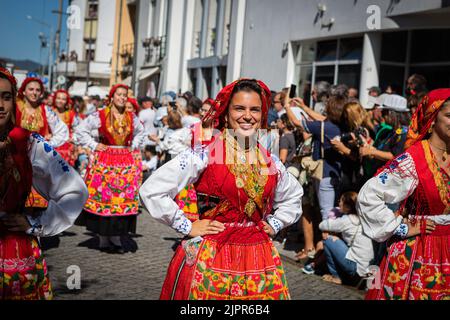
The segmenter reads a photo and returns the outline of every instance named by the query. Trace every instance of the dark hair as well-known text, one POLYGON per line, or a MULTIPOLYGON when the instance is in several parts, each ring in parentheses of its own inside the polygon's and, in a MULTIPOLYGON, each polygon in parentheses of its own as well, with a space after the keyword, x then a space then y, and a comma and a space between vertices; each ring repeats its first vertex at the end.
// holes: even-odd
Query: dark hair
POLYGON ((194 97, 194 94, 192 92, 188 91, 184 92, 181 96, 184 98, 188 101, 194 97))
POLYGON ((258 84, 256 79, 243 79, 245 80, 240 80, 235 86, 230 99, 231 100, 233 96, 237 93, 241 91, 250 92, 256 92, 260 97, 261 99, 262 93, 262 89, 258 84))
POLYGON ((414 74, 409 77, 410 81, 414 84, 414 87, 415 91, 419 92, 426 91, 427 81, 425 77, 419 74, 414 74))
POLYGON ((358 195, 357 193, 353 191, 349 191, 342 194, 341 198, 343 202, 344 205, 348 207, 350 211, 346 214, 353 214, 357 215, 356 204, 358 195))
POLYGON ((153 154, 154 155, 156 155, 156 147, 151 145, 146 145, 144 149, 144 152, 149 152, 153 154))
POLYGON ((292 131, 296 128, 295 127, 289 119, 288 115, 284 113, 280 116, 280 120, 281 120, 288 130, 292 131))
POLYGON ((385 120, 386 124, 390 125, 394 130, 402 127, 403 126, 408 126, 410 123, 411 117, 410 112, 398 112, 391 110, 383 110, 382 113, 385 120))
POLYGON ((203 104, 202 100, 195 96, 194 96, 189 100, 188 105, 188 112, 191 114, 198 114, 203 104))
POLYGON ((325 109, 326 115, 328 120, 335 124, 339 126, 341 123, 341 118, 344 107, 346 104, 348 99, 345 97, 337 95, 332 95, 334 96, 330 96, 326 104, 325 109))

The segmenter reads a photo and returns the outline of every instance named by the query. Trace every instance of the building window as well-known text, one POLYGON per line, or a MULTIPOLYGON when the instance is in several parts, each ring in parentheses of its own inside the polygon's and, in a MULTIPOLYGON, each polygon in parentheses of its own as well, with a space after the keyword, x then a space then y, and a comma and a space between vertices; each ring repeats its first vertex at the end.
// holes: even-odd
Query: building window
POLYGON ((215 55, 216 41, 217 41, 216 32, 217 10, 218 12, 217 0, 210 0, 209 3, 208 25, 207 33, 206 48, 206 56, 211 56, 215 55))
POLYGON ((392 85, 399 88, 400 94, 404 92, 406 85, 407 78, 412 74, 417 73, 423 75, 428 81, 428 89, 433 89, 450 86, 450 77, 448 76, 450 69, 450 44, 448 40, 450 36, 450 29, 428 29, 426 30, 414 30, 395 32, 387 32, 382 34, 382 42, 380 68, 380 84, 382 88, 392 85))
POLYGON ((201 0, 195 0, 195 4, 194 23, 193 40, 193 44, 191 54, 191 58, 199 58, 200 56, 201 39, 202 31, 201 33, 202 24, 203 8, 203 4, 201 0))
POLYGON ((85 52, 85 60, 88 61, 94 61, 95 59, 95 51, 94 49, 88 50, 90 49, 86 49, 85 52))
POLYGON ((299 95, 308 103, 312 104, 311 97, 312 84, 322 81, 326 81, 332 84, 344 83, 351 87, 359 88, 362 59, 363 41, 363 37, 352 37, 348 38, 342 38, 323 41, 305 41, 293 46, 296 55, 295 59, 296 63, 295 80, 299 88, 299 95))

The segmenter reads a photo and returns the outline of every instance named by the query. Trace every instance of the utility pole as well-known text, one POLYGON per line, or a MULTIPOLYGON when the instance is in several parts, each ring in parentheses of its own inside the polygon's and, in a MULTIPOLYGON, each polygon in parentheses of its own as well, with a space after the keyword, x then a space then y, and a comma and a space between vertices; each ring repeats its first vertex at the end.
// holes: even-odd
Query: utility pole
POLYGON ((123 0, 120 0, 119 18, 118 33, 117 51, 116 54, 116 65, 115 80, 116 85, 118 81, 119 67, 120 47, 121 37, 122 19, 123 11, 123 0))
POLYGON ((55 45, 56 49, 57 61, 59 61, 60 47, 61 39, 62 21, 62 14, 63 4, 63 0, 59 0, 58 19, 58 26, 55 37, 55 45))

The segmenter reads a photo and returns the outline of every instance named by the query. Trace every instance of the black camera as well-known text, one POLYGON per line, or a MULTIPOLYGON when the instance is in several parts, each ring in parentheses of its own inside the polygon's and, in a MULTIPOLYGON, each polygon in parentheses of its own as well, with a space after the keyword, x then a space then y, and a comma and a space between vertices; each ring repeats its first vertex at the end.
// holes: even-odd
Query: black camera
POLYGON ((353 140, 353 135, 356 140, 356 147, 360 147, 364 146, 365 142, 363 138, 361 137, 368 138, 366 129, 363 127, 359 127, 357 128, 351 132, 347 132, 342 134, 341 136, 341 140, 345 145, 349 146, 351 141, 353 140))

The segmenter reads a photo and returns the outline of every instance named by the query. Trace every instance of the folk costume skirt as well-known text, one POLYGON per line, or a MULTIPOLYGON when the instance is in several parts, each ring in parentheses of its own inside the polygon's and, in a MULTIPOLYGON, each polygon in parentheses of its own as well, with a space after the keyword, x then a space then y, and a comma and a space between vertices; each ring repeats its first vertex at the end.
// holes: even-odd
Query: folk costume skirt
POLYGON ((277 300, 290 299, 286 278, 279 254, 272 242, 259 226, 253 223, 243 224, 227 223, 225 231, 218 236, 206 236, 202 238, 196 238, 185 241, 179 246, 169 266, 168 271, 162 290, 160 299, 165 300, 277 300))
POLYGON ((116 236, 125 235, 130 232, 134 234, 136 226, 136 218, 139 213, 139 190, 142 180, 142 161, 140 151, 131 151, 127 148, 121 147, 109 147, 106 151, 96 151, 86 173, 85 182, 88 188, 89 194, 89 198, 84 208, 85 226, 91 231, 104 236, 116 236))
POLYGON ((22 233, 11 233, 0 230, 0 300, 48 300, 52 299, 52 292, 47 270, 47 266, 36 238, 22 233))
POLYGON ((450 300, 450 225, 438 225, 433 233, 429 235, 423 235, 395 242, 389 246, 388 253, 383 260, 381 264, 381 276, 378 283, 373 283, 373 289, 368 291, 366 298, 368 300, 392 300, 396 299, 400 300, 450 300))

